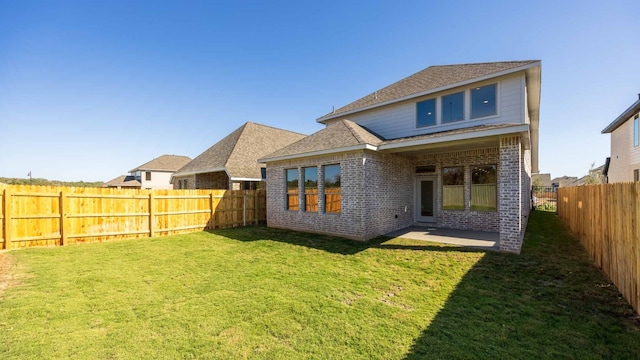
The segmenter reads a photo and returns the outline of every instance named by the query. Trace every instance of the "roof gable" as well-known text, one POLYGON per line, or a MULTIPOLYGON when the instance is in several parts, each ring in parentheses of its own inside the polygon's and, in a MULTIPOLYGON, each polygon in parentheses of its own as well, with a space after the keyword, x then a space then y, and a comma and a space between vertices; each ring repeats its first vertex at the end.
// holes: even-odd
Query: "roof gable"
POLYGON ((496 62, 453 65, 446 65, 432 66, 418 72, 372 93, 319 118, 317 122, 322 122, 339 116, 377 107, 438 91, 475 81, 479 81, 488 76, 499 76, 509 73, 522 70, 539 63, 539 60, 496 62))
POLYGON ((330 124, 327 127, 292 144, 265 156, 264 160, 291 156, 301 154, 306 154, 327 151, 337 152, 356 147, 363 147, 370 145, 376 146, 382 143, 383 139, 369 131, 365 128, 349 120, 343 120, 330 124))
POLYGON ((261 179, 261 167, 257 159, 269 153, 288 145, 305 137, 305 135, 251 122, 247 122, 243 125, 212 146, 176 172, 174 176, 220 171, 226 171, 231 178, 246 179, 261 179))
POLYGON ((150 161, 129 171, 132 173, 138 171, 160 171, 173 172, 179 169, 188 163, 192 159, 186 156, 168 155, 163 155, 150 161))

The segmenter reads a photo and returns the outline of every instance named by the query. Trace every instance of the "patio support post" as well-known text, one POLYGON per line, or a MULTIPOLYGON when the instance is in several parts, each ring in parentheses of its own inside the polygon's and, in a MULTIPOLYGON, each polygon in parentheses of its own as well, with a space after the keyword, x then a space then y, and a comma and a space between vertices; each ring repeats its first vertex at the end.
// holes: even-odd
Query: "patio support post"
POLYGON ((519 136, 510 136, 500 138, 500 155, 498 171, 498 201, 500 240, 499 242, 500 250, 508 252, 520 253, 522 245, 522 238, 521 236, 522 228, 521 175, 522 163, 522 158, 521 141, 519 136))

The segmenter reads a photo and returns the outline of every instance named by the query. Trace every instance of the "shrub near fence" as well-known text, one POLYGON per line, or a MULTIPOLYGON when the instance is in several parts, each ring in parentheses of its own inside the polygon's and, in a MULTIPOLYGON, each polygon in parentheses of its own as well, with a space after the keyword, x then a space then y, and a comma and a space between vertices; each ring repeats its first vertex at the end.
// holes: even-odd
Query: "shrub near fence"
POLYGON ((640 226, 638 216, 640 216, 640 183, 617 183, 607 184, 558 188, 558 214, 564 221, 579 240, 595 262, 609 277, 623 295, 636 311, 640 313, 640 226))
POLYGON ((3 249, 43 246, 57 246, 77 243, 109 241, 119 239, 169 235, 207 229, 231 227, 253 224, 266 221, 266 194, 264 190, 241 191, 219 190, 144 190, 68 187, 10 185, 0 187, 0 244, 3 249))

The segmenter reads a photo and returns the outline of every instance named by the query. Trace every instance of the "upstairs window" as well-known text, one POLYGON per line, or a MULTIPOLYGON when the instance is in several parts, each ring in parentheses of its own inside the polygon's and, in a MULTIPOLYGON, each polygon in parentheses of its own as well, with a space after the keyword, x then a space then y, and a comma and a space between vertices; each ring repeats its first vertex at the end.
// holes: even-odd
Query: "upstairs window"
POLYGON ((443 198, 442 203, 442 209, 447 210, 464 210, 464 167, 444 167, 442 170, 443 198))
POLYGON ((419 128, 423 127, 432 126, 436 124, 436 99, 432 99, 416 103, 416 127, 419 128))
POLYGON ((286 186, 287 190, 286 205, 286 210, 297 211, 299 208, 299 190, 298 169, 286 169, 286 186))
POLYGON ((305 211, 310 212, 318 212, 318 171, 317 167, 309 167, 304 169, 304 185, 305 207, 305 211))
POLYGON ((340 165, 327 165, 323 166, 324 180, 324 197, 325 213, 340 213, 341 209, 341 174, 340 165))
POLYGON ((471 171, 472 182, 471 189, 471 210, 497 211, 497 176, 496 165, 484 165, 482 166, 472 166, 471 171))
POLYGON ((497 113, 496 98, 497 98, 496 94, 497 88, 496 84, 492 84, 487 86, 472 88, 471 91, 471 118, 479 118, 498 114, 497 113))
POLYGON ((146 172, 145 173, 145 180, 147 181, 151 181, 151 173, 152 172, 148 171, 146 172))
POLYGON ((464 120, 464 92, 459 92, 442 97, 442 123, 447 123, 464 120))
POLYGON ((634 123, 633 121, 634 127, 634 132, 633 130, 634 136, 634 147, 636 147, 639 145, 640 127, 639 121, 640 123, 639 115, 636 115, 634 118, 634 123))

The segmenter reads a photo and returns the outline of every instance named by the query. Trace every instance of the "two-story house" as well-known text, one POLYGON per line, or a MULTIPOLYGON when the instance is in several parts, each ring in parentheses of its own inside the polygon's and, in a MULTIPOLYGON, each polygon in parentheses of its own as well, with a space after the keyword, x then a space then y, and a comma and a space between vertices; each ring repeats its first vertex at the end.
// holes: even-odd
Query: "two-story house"
POLYGON ((170 181, 172 174, 192 160, 188 156, 168 155, 162 155, 129 171, 131 179, 140 183, 140 189, 173 189, 173 186, 170 181))
POLYGON ((432 66, 366 96, 319 118, 326 128, 258 160, 267 164, 267 226, 336 235, 364 241, 415 224, 448 228, 499 232, 499 246, 503 251, 520 252, 527 218, 530 210, 531 172, 538 172, 538 130, 541 80, 541 62, 535 60, 439 66, 432 66))
POLYGON ((610 140, 611 148, 610 158, 606 175, 609 183, 620 182, 640 181, 640 93, 638 100, 620 115, 602 131, 603 135, 607 133, 611 134, 610 140))

